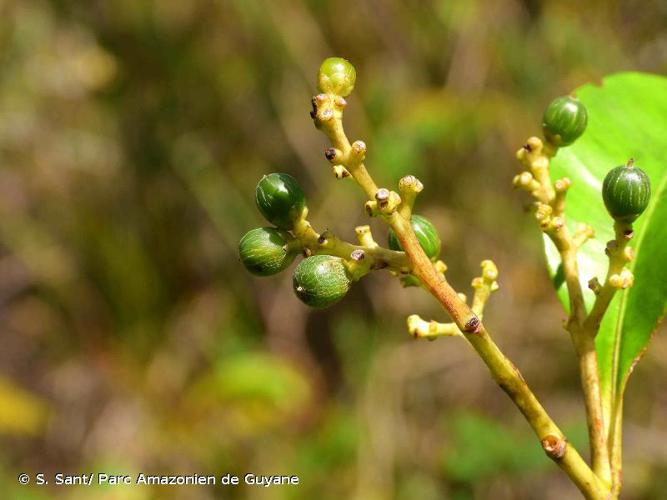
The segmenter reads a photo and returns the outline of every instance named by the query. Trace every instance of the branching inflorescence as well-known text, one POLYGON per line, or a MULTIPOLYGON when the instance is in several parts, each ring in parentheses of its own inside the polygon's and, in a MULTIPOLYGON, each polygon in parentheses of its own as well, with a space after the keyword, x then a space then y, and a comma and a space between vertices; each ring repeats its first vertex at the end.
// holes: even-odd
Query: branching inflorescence
POLYGON ((256 199, 259 210, 275 227, 257 228, 246 234, 240 242, 240 258, 250 272, 264 277, 286 269, 299 253, 305 257, 295 269, 293 280, 295 294, 307 305, 317 308, 329 307, 344 297, 353 283, 374 270, 387 269, 406 286, 420 286, 432 294, 449 314, 452 322, 425 321, 417 315, 408 316, 408 331, 416 338, 435 339, 442 336, 458 336, 466 339, 480 356, 497 382, 523 414, 533 429, 547 455, 564 470, 586 498, 603 499, 617 496, 620 489, 620 416, 605 414, 601 396, 595 340, 601 321, 615 292, 633 285, 632 273, 624 266, 633 259, 632 249, 627 245, 632 236, 632 222, 645 210, 650 194, 648 177, 631 162, 612 170, 605 180, 603 191, 604 202, 615 221, 616 238, 608 243, 609 271, 603 283, 593 276, 588 284, 597 297, 591 311, 587 312, 580 283, 576 251, 594 234, 591 227, 583 224, 571 233, 565 219, 566 194, 572 183, 567 177, 552 182, 549 168, 550 160, 560 148, 571 144, 586 130, 587 114, 582 103, 572 97, 562 97, 553 101, 544 114, 544 141, 530 137, 516 155, 525 170, 514 178, 514 185, 533 196, 534 216, 540 228, 553 242, 560 254, 569 297, 569 317, 566 325, 578 357, 586 406, 592 463, 588 465, 545 411, 514 364, 501 352, 482 323, 484 307, 492 292, 498 289, 498 269, 490 259, 481 263, 481 274, 472 280, 473 298, 469 306, 464 295, 456 292, 445 278, 446 264, 440 259, 441 241, 433 224, 428 219, 412 213, 415 199, 425 186, 411 174, 399 180, 397 191, 377 186, 364 164, 368 147, 361 141, 350 142, 344 131, 342 119, 347 97, 353 90, 356 76, 355 68, 343 58, 329 58, 323 62, 318 75, 319 94, 312 98, 311 118, 332 144, 324 151, 337 179, 353 178, 368 197, 364 206, 368 216, 380 218, 389 226, 388 248, 380 246, 374 239, 369 226, 356 227, 357 243, 347 242, 328 231, 318 232, 310 225, 304 194, 294 177, 275 173, 264 177, 257 186, 256 199))

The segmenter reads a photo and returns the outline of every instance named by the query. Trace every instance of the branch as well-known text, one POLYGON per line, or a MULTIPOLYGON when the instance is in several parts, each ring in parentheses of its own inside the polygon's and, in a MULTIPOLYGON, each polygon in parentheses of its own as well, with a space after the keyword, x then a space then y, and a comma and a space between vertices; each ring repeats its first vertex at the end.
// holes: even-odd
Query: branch
POLYGON ((616 222, 614 226, 615 232, 615 239, 607 243, 606 252, 609 258, 609 265, 606 279, 604 285, 597 290, 595 303, 584 323, 584 328, 595 336, 599 329, 601 321, 616 291, 620 289, 625 289, 632 286, 634 279, 632 273, 624 266, 633 260, 634 254, 632 248, 627 246, 633 235, 632 225, 616 222))
MULTIPOLYGON (((589 284, 597 296, 590 313, 582 326, 589 336, 595 337, 599 330, 602 319, 608 308, 616 292, 632 286, 634 279, 632 272, 624 266, 634 260, 634 252, 632 248, 627 246, 633 235, 632 225, 628 223, 614 222, 615 239, 608 242, 606 250, 609 260, 608 270, 604 285, 601 286, 595 277, 589 284)), ((605 423, 604 433, 607 437, 612 473, 612 488, 616 495, 620 492, 622 464, 621 458, 622 412, 622 406, 612 405, 611 413, 605 423)))
POLYGON ((355 245, 339 238, 328 230, 321 233, 316 232, 307 219, 307 208, 300 219, 296 221, 293 230, 297 243, 304 252, 309 255, 324 254, 336 256, 345 260, 353 276, 358 279, 369 271, 386 268, 400 274, 405 274, 410 272, 411 265, 404 252, 396 251, 380 247, 373 239, 368 226, 361 226, 355 229, 361 245, 355 245))
POLYGON ((320 94, 313 99, 314 108, 312 114, 316 124, 331 140, 333 148, 326 150, 326 156, 332 163, 343 165, 370 198, 366 205, 370 214, 381 216, 395 232, 415 274, 424 286, 441 304, 449 314, 460 331, 480 356, 489 369, 493 377, 522 413, 537 435, 546 454, 563 469, 586 497, 592 499, 602 499, 607 497, 608 491, 549 416, 531 391, 518 370, 499 349, 486 330, 477 314, 461 299, 442 274, 438 271, 420 246, 409 220, 399 209, 401 200, 398 194, 377 187, 363 164, 366 148, 359 140, 351 147, 342 127, 342 111, 344 107, 344 98, 331 94, 320 94))
POLYGON ((605 429, 600 387, 597 354, 594 341, 595 333, 584 328, 586 317, 586 308, 580 283, 577 259, 577 250, 592 234, 591 227, 579 227, 575 235, 571 235, 565 223, 565 197, 572 182, 567 178, 560 179, 552 184, 549 172, 549 158, 555 153, 551 148, 547 149, 540 139, 533 137, 517 153, 517 157, 528 170, 514 179, 515 186, 528 190, 537 200, 536 216, 541 228, 549 237, 560 253, 569 300, 569 315, 566 327, 569 332, 579 360, 580 375, 584 395, 593 469, 597 475, 607 483, 611 482, 610 462, 605 429))
MULTIPOLYGON (((473 279, 471 285, 474 290, 472 305, 472 310, 482 320, 483 312, 486 303, 493 292, 499 289, 497 281, 498 273, 496 265, 490 260, 486 260, 481 263, 482 275, 473 279)), ((455 323, 440 323, 436 321, 425 321, 420 316, 413 314, 407 318, 408 331, 416 338, 424 338, 430 340, 434 340, 439 337, 444 336, 463 336, 462 332, 455 323)), ((465 295, 459 294, 460 299, 465 302, 465 295)))

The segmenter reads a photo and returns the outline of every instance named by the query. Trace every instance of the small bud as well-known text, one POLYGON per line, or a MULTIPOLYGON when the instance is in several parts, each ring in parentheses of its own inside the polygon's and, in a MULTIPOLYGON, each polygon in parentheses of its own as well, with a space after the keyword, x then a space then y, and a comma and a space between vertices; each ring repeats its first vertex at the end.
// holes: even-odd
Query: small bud
POLYGON ((380 204, 389 200, 390 193, 388 189, 384 188, 381 188, 376 192, 375 197, 376 201, 380 204))
POLYGON ((364 161, 367 150, 366 144, 362 141, 358 141, 353 142, 349 155, 349 159, 352 166, 360 164, 364 161))
POLYGON ((629 269, 624 269, 618 274, 612 274, 609 278, 609 283, 612 287, 617 288, 624 290, 631 287, 635 281, 635 277, 629 269))
POLYGON ((350 257, 352 260, 357 262, 361 261, 365 258, 365 254, 364 250, 360 249, 356 249, 351 252, 350 257))
POLYGON ((416 338, 419 337, 420 328, 423 321, 418 315, 415 314, 408 316, 407 321, 406 320, 408 330, 411 335, 416 338))
POLYGON ((569 178, 565 177, 566 178, 559 179, 555 181, 554 186, 555 190, 559 192, 563 192, 567 191, 570 187, 571 185, 571 181, 569 178))
POLYGON ((529 187, 534 180, 532 173, 526 171, 519 174, 514 178, 513 183, 515 187, 529 187))
POLYGON ((482 276, 485 280, 490 282, 497 280, 498 276, 498 271, 497 267, 493 261, 487 259, 487 260, 482 261, 481 265, 482 271, 482 276))
POLYGON ((399 184, 399 191, 404 192, 411 192, 418 193, 422 191, 424 187, 421 181, 411 174, 400 179, 399 184))
POLYGON ((436 271, 442 274, 446 272, 448 268, 444 261, 440 260, 437 260, 434 264, 436 271))
POLYGON ((544 221, 550 217, 553 211, 552 207, 544 203, 538 202, 534 204, 535 210, 535 215, 536 219, 540 222, 544 221))
POLYGON ((356 71, 353 65, 345 59, 338 57, 331 57, 324 60, 319 70, 318 79, 318 87, 321 92, 338 95, 346 98, 353 90, 356 78, 356 71))
POLYGON ((588 281, 588 285, 589 289, 591 289, 595 295, 599 294, 602 288, 602 287, 597 277, 594 277, 588 281))
POLYGON ((333 173, 336 179, 341 179, 345 178, 350 177, 351 174, 349 172, 344 166, 340 165, 334 165, 332 168, 333 173))
POLYGON ((395 211, 402 201, 400 197, 396 192, 387 190, 386 188, 380 188, 375 195, 376 199, 377 209, 384 214, 390 214, 395 211))
POLYGON ((328 161, 333 162, 335 161, 337 157, 340 157, 341 153, 340 151, 335 148, 331 147, 325 149, 324 153, 325 157, 328 161))
POLYGON ((347 103, 346 99, 345 98, 341 96, 337 96, 334 101, 334 103, 338 108, 342 109, 346 107, 347 103))
POLYGON ((626 262, 630 262, 634 260, 635 256, 635 252, 633 248, 628 246, 624 248, 624 253, 623 255, 626 262))
POLYGON ((541 153, 543 148, 543 144, 542 140, 537 137, 533 136, 528 139, 526 144, 524 146, 525 150, 530 153, 541 153))
POLYGON ((610 276, 608 280, 610 285, 614 288, 620 289, 623 288, 623 280, 620 274, 614 274, 610 276))
POLYGON ((358 240, 361 245, 370 248, 376 247, 378 246, 373 237, 370 227, 371 226, 365 225, 361 226, 358 226, 354 229, 358 240))
POLYGON ((634 283, 634 276, 632 272, 628 269, 624 268, 621 272, 620 274, 622 282, 622 289, 625 289, 631 287, 634 283))

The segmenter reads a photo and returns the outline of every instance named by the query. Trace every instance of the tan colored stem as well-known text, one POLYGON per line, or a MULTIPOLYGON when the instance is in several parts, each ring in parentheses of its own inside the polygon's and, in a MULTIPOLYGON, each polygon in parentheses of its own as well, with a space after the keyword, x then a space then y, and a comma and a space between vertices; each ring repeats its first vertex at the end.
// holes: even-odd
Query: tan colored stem
POLYGON ((314 98, 317 109, 314 117, 322 130, 330 139, 333 147, 341 152, 341 157, 335 160, 344 166, 365 192, 369 199, 373 199, 378 190, 377 186, 369 174, 363 162, 364 151, 356 155, 345 133, 341 119, 345 101, 339 97, 329 94, 320 94, 314 98))
POLYGON ((444 276, 437 271, 428 257, 421 248, 416 236, 409 221, 403 217, 398 212, 394 212, 386 219, 395 232, 412 265, 413 273, 419 278, 426 289, 443 305, 462 332, 475 332, 480 324, 479 318, 458 296, 457 292, 453 289, 444 276), (409 255, 408 248, 416 248, 420 250, 409 255))
MULTIPOLYGON (((383 213, 383 218, 394 230, 409 261, 412 272, 420 279, 424 286, 441 304, 489 369, 494 379, 520 410, 536 434, 546 454, 564 470, 587 499, 598 500, 607 499, 609 491, 566 438, 541 405, 514 364, 504 355, 493 341, 479 318, 459 296, 423 251, 408 219, 395 210, 383 213)), ((344 102, 334 96, 323 94, 315 97, 313 116, 316 125, 328 135, 337 151, 329 160, 345 166, 365 192, 371 202, 376 199, 378 189, 362 162, 365 155, 365 148, 351 146, 345 135, 341 121, 344 102)), ((545 188, 543 196, 553 196, 553 189, 545 188)))
POLYGON ((345 259, 350 259, 352 253, 359 250, 363 251, 369 269, 379 269, 388 268, 399 273, 410 272, 410 263, 404 252, 395 251, 381 247, 376 244, 372 245, 356 245, 340 239, 332 234, 321 234, 315 231, 307 220, 302 219, 297 221, 293 230, 295 236, 303 247, 313 254, 324 254, 336 256, 345 259))
POLYGON ((484 327, 467 305, 461 301, 446 280, 436 273, 430 271, 433 267, 418 242, 410 225, 396 213, 390 220, 391 226, 396 233, 402 246, 413 265, 413 272, 418 275, 427 288, 439 301, 454 320, 461 331, 465 332, 465 337, 482 359, 489 369, 494 379, 519 409, 533 429, 548 456, 564 470, 587 499, 607 499, 608 490, 586 463, 576 450, 567 440, 563 433, 553 421, 539 402, 514 364, 504 355, 493 341, 484 327))
MULTIPOLYGON (((518 158, 527 167, 534 178, 539 182, 541 189, 532 190, 533 196, 539 201, 537 217, 543 230, 550 238, 558 250, 561 258, 568 295, 570 312, 567 327, 579 361, 580 377, 584 396, 592 464, 595 474, 607 484, 611 484, 611 470, 600 385, 597 352, 595 346, 595 331, 585 328, 586 311, 582 288, 580 284, 577 257, 577 251, 581 238, 573 238, 565 223, 565 195, 571 183, 569 179, 565 178, 552 183, 549 173, 549 160, 554 154, 549 145, 533 137, 528 140, 526 145, 517 154, 518 158)), ((525 182, 514 182, 520 186, 526 186, 525 182)))
MULTIPOLYGON (((497 281, 498 271, 496 266, 491 260, 486 260, 481 263, 482 275, 473 279, 472 284, 474 291, 472 302, 472 311, 477 314, 480 320, 482 319, 484 308, 492 292, 499 289, 497 281)), ((455 323, 442 323, 435 321, 426 321, 416 314, 412 314, 407 319, 408 331, 416 338, 424 338, 430 340, 434 340, 439 337, 446 336, 462 336, 463 334, 455 323)), ((461 294, 459 294, 460 299, 465 302, 465 297, 461 294)))
POLYGON ((565 226, 551 237, 560 252, 561 256, 570 305, 570 315, 567 326, 579 361, 580 377, 584 396, 587 419, 591 457, 593 469, 598 476, 607 482, 611 482, 611 473, 602 406, 597 353, 594 340, 595 335, 583 328, 586 313, 576 257, 576 248, 565 226))
MULTIPOLYGON (((632 260, 632 249, 627 246, 632 236, 632 224, 618 223, 614 223, 615 239, 607 244, 607 253, 609 257, 609 266, 604 285, 599 290, 595 302, 588 316, 583 323, 583 328, 587 335, 593 338, 597 335, 602 320, 618 288, 625 288, 632 285, 632 274, 624 269, 626 264, 632 260), (625 271, 630 277, 621 278, 625 271)), ((608 451, 610 460, 612 493, 616 499, 621 489, 622 471, 622 400, 613 390, 610 397, 611 403, 611 413, 604 422, 604 434, 607 438, 608 451), (612 402, 620 401, 617 406, 612 402)))
POLYGON ((613 285, 612 276, 620 274, 626 264, 631 258, 631 254, 626 253, 626 247, 631 238, 632 232, 632 226, 627 224, 621 224, 617 223, 614 225, 615 231, 615 238, 612 248, 607 249, 609 256, 609 265, 606 279, 604 284, 599 292, 589 315, 585 321, 584 326, 588 331, 597 333, 599 329, 602 319, 609 306, 618 287, 613 285))

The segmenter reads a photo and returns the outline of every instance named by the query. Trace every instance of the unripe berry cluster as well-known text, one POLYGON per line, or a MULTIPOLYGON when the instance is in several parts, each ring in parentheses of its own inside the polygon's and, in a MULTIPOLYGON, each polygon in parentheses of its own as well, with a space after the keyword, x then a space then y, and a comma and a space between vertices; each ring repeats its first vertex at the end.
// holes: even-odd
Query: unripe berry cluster
MULTIPOLYGON (((293 276, 294 293, 307 305, 317 308, 327 307, 341 300, 350 289, 351 284, 369 271, 371 267, 362 265, 367 250, 379 247, 371 238, 350 252, 351 245, 347 244, 347 254, 333 251, 334 246, 326 246, 327 237, 314 232, 306 219, 308 212, 304 192, 293 177, 284 173, 273 173, 263 177, 257 185, 255 198, 258 209, 273 226, 253 229, 240 240, 239 251, 241 261, 250 272, 259 276, 269 276, 285 270, 300 253, 306 257, 297 267, 293 276), (313 244, 313 234, 317 242, 313 244)), ((643 171, 630 162, 626 165, 612 169, 604 180, 602 194, 605 205, 616 222, 630 224, 647 208, 650 195, 649 179, 643 171)), ((553 153, 559 148, 573 144, 586 130, 588 119, 586 108, 578 99, 564 95, 552 101, 545 110, 543 118, 544 145, 536 138, 531 139, 520 156, 540 154, 531 143, 553 153)), ((353 91, 356 77, 355 68, 345 59, 334 57, 323 61, 318 76, 318 87, 322 93, 313 100, 315 109, 319 103, 333 103, 337 106, 344 106, 344 98, 353 91)), ((539 164, 536 170, 515 177, 515 184, 533 193, 539 199, 537 213, 544 231, 557 231, 562 225, 562 214, 543 188, 550 176, 541 174, 539 164)), ((428 257, 442 273, 445 266, 438 259, 441 249, 441 240, 434 225, 426 217, 411 214, 411 207, 406 213, 417 241, 428 257)), ((375 216, 378 211, 387 215, 403 203, 396 193, 380 188, 375 194, 375 201, 368 202, 369 213, 375 216)), ((417 179, 407 176, 401 192, 413 202, 415 193, 423 188, 417 179)), ((405 268, 393 269, 405 286, 421 284, 418 278, 405 268)), ((365 153, 365 145, 358 141, 352 145, 349 154, 357 160, 346 165, 358 165, 365 153), (359 148, 364 150, 357 154, 359 148)), ((388 251, 403 252, 401 241, 391 228, 388 235, 388 251)), ((335 114, 324 112, 319 116, 314 111, 313 116, 317 125, 323 120, 335 120, 335 114)), ((557 192, 564 191, 571 185, 569 179, 562 179, 553 184, 557 192)), ((344 166, 335 164, 334 168, 337 178, 346 178, 350 173, 344 166)), ((329 147, 325 156, 334 163, 343 152, 329 147)), ((387 265, 380 260, 376 264, 376 269, 387 265)))
MULTIPOLYGON (((307 223, 305 219, 307 212, 304 192, 293 177, 284 173, 272 173, 262 178, 256 188, 256 204, 263 217, 277 227, 263 227, 254 229, 245 234, 239 243, 239 255, 244 266, 252 273, 259 276, 270 276, 285 270, 300 252, 307 256, 295 269, 293 277, 293 286, 296 296, 310 307, 323 308, 334 304, 343 298, 349 290, 353 281, 353 276, 345 260, 337 256, 324 254, 310 255, 308 250, 295 234, 295 225, 307 223)), ((421 246, 433 261, 440 254, 441 242, 434 225, 425 216, 413 215, 411 222, 421 246)), ((388 237, 388 245, 391 250, 403 251, 394 232, 390 230, 388 237)))

